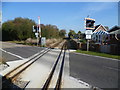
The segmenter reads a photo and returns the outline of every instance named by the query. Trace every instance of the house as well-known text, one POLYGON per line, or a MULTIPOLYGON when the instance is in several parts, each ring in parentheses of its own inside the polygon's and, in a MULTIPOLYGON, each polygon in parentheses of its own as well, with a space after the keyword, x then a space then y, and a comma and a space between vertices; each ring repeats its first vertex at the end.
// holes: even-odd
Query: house
POLYGON ((110 30, 106 31, 109 33, 108 38, 108 40, 106 42, 109 44, 118 44, 119 43, 120 45, 120 26, 116 26, 112 27, 110 30))
POLYGON ((92 38, 92 42, 93 41, 97 44, 101 44, 99 45, 104 44, 104 42, 108 36, 108 32, 106 31, 109 29, 101 24, 94 27, 96 28, 93 30, 92 38))
POLYGON ((108 34, 108 39, 106 41, 108 45, 109 47, 110 45, 110 52, 111 54, 115 54, 120 55, 120 26, 116 26, 112 27, 110 30, 106 31, 110 34, 108 34))

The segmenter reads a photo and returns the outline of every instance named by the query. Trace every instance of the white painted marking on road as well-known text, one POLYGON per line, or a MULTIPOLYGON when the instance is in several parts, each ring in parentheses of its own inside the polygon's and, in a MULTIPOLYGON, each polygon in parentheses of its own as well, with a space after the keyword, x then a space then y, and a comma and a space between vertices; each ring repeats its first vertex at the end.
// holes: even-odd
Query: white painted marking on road
POLYGON ((21 59, 26 59, 18 55, 14 54, 10 52, 5 51, 4 49, 0 48, 0 50, 4 52, 17 57, 21 59))
POLYGON ((70 78, 77 81, 81 84, 86 85, 84 86, 90 87, 91 85, 85 82, 75 78, 71 76, 70 77, 70 78))
POLYGON ((78 54, 89 56, 101 58, 107 59, 115 61, 119 61, 119 59, 107 58, 108 57, 97 56, 85 54, 73 52, 71 53, 78 54))
POLYGON ((43 52, 48 49, 46 48, 43 50, 42 50, 39 52, 27 58, 30 59, 34 57, 43 52))
POLYGON ((119 71, 120 71, 119 69, 110 67, 104 66, 103 67, 114 70, 119 71))

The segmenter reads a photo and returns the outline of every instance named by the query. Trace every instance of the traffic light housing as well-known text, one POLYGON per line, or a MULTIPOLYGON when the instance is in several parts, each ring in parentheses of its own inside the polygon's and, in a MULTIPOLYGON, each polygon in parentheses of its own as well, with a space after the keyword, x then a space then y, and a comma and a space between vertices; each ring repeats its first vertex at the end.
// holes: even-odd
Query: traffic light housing
POLYGON ((39 32, 39 27, 37 25, 33 25, 33 32, 39 32))
POLYGON ((86 30, 90 30, 91 28, 91 30, 95 29, 95 19, 87 18, 85 18, 85 28, 86 30))

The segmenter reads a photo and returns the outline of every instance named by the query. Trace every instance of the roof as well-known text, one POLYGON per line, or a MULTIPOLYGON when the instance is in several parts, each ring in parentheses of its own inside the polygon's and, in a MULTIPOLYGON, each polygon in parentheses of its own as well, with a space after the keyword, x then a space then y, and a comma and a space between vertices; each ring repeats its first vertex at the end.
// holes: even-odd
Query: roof
POLYGON ((120 29, 110 32, 110 34, 120 34, 120 29))
POLYGON ((95 31, 101 26, 105 29, 106 32, 107 30, 108 29, 101 24, 98 25, 94 27, 96 28, 92 31, 94 32, 95 31))
POLYGON ((107 35, 109 33, 105 31, 97 31, 99 32, 95 32, 92 34, 101 35, 107 35))
POLYGON ((96 28, 92 31, 94 31, 101 25, 98 25, 94 27, 96 28))
POLYGON ((109 33, 120 29, 120 26, 115 26, 113 27, 109 30, 108 31, 109 33))

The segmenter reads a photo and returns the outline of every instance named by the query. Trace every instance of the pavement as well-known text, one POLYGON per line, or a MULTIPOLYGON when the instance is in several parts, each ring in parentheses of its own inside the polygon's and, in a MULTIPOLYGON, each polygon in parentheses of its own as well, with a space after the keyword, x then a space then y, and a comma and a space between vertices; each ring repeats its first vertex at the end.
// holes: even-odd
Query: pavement
POLYGON ((118 85, 120 80, 118 76, 120 75, 120 70, 119 65, 120 61, 116 59, 105 58, 93 56, 91 55, 82 54, 73 52, 71 52, 69 56, 71 57, 69 57, 70 63, 70 76, 71 76, 78 79, 79 80, 81 80, 88 83, 93 86, 95 86, 101 88, 118 88, 118 85))

